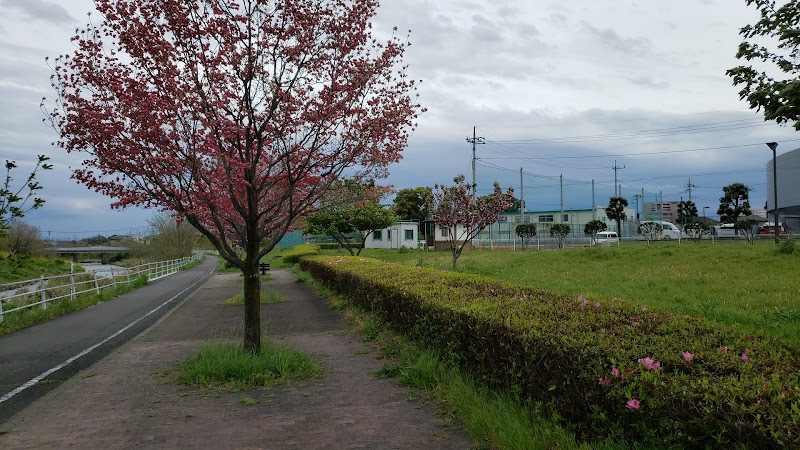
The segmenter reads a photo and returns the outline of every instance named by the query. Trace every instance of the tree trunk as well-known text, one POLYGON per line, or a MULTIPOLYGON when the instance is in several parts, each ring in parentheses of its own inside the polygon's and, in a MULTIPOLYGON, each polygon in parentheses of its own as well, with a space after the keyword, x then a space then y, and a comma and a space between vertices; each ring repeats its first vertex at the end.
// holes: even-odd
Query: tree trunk
POLYGON ((456 270, 457 262, 457 258, 459 257, 455 255, 457 254, 453 254, 452 264, 452 268, 454 272, 456 270))
POLYGON ((258 261, 253 264, 248 264, 248 268, 243 272, 244 276, 244 303, 245 307, 244 330, 244 349, 249 353, 255 355, 259 354, 261 349, 260 305, 260 298, 261 282, 258 270, 258 261))

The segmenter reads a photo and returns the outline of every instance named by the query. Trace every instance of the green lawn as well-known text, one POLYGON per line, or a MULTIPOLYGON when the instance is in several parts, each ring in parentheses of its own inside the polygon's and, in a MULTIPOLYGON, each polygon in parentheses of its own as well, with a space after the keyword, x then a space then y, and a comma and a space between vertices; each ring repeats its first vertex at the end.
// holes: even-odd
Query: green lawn
MULTIPOLYGON (((800 254, 776 254, 774 244, 764 242, 752 247, 742 242, 710 244, 660 242, 652 246, 634 245, 606 248, 578 248, 553 251, 539 251, 475 250, 464 253, 458 262, 458 270, 522 284, 533 290, 541 288, 553 292, 576 296, 580 294, 597 299, 621 298, 654 309, 672 310, 691 315, 702 316, 725 323, 738 323, 771 336, 785 338, 792 347, 800 349, 800 254)), ((447 270, 452 266, 450 252, 435 252, 384 250, 364 250, 361 256, 405 264, 439 268, 447 270)))

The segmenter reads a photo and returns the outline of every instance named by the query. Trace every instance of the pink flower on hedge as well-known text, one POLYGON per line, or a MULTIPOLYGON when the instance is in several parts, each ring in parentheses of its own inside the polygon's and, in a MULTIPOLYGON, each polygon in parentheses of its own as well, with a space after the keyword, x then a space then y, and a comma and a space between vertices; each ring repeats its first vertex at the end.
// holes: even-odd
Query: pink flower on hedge
POLYGON ((661 363, 650 358, 642 358, 644 359, 639 359, 638 362, 644 366, 646 370, 661 370, 661 363))
POLYGON ((719 350, 726 353, 728 352, 728 347, 726 346, 721 346, 720 348, 719 346, 719 350))
POLYGON ((626 406, 629 409, 634 410, 638 410, 640 407, 640 402, 636 399, 631 399, 627 401, 626 406))
POLYGON ((595 308, 599 308, 601 307, 601 303, 600 302, 596 302, 594 305, 595 308))
POLYGON ((636 327, 640 324, 636 321, 632 321, 631 324, 631 326, 635 328, 636 327))
POLYGON ((647 307, 645 306, 643 306, 641 310, 643 312, 647 312, 647 307))
POLYGON ((750 359, 748 353, 749 353, 749 349, 746 348, 744 352, 741 354, 740 359, 743 361, 747 361, 750 359))
POLYGON ((614 377, 618 377, 620 376, 620 372, 618 368, 614 367, 613 367, 611 371, 611 375, 614 377))
POLYGON ((682 352, 682 355, 685 361, 689 362, 692 361, 693 357, 693 354, 689 352, 682 352))
POLYGON ((607 376, 599 378, 599 380, 598 384, 603 385, 610 385, 611 383, 611 379, 608 377, 607 376))

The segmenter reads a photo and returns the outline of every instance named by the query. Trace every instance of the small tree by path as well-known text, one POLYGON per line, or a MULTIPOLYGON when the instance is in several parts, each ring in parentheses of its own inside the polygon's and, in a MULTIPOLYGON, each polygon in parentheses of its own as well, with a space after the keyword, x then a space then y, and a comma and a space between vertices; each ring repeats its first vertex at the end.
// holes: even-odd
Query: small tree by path
POLYGON ((523 223, 516 226, 515 231, 516 235, 521 239, 523 249, 525 249, 527 244, 531 238, 535 236, 537 232, 536 228, 536 224, 530 223, 523 223))
POLYGON ((703 222, 692 221, 685 225, 684 229, 688 236, 698 244, 702 238, 710 233, 710 227, 707 223, 703 222))
POLYGON ((616 222, 617 228, 616 230, 621 239, 622 234, 621 225, 622 220, 625 220, 627 216, 624 208, 628 206, 628 202, 625 198, 619 197, 611 197, 609 203, 609 204, 605 210, 607 216, 616 222))
POLYGON ((736 233, 744 236, 747 241, 750 245, 755 245, 756 228, 757 222, 753 220, 749 219, 737 220, 734 225, 734 229, 736 233))
POLYGON ((595 242, 597 233, 607 230, 607 224, 599 220, 593 220, 586 223, 584 227, 584 234, 591 236, 593 244, 595 242))
POLYGON ((483 197, 475 197, 475 185, 468 183, 463 175, 458 175, 453 180, 455 184, 450 186, 436 184, 433 196, 431 209, 432 217, 437 226, 447 230, 446 237, 452 256, 452 268, 456 269, 457 261, 466 245, 485 227, 499 220, 501 212, 508 208, 513 197, 513 189, 509 188, 507 192, 503 193, 498 183, 494 183, 493 193, 483 197))
POLYGON ((338 2, 295 0, 284 2, 250 1, 238 4, 229 1, 148 0, 98 0, 94 2, 100 18, 75 31, 73 51, 54 60, 52 81, 57 97, 45 107, 50 123, 59 135, 57 147, 84 155, 72 177, 92 189, 115 199, 112 207, 141 206, 173 211, 209 239, 224 260, 241 270, 244 277, 244 348, 251 353, 260 353, 261 328, 259 262, 303 217, 317 209, 319 200, 343 174, 360 181, 385 176, 389 165, 398 161, 423 109, 416 100, 417 81, 409 77, 402 57, 409 43, 395 34, 383 42, 373 37, 372 19, 377 13, 378 1, 338 2))
POLYGON ((638 234, 642 235, 646 240, 648 245, 650 245, 652 241, 658 240, 661 238, 663 231, 663 227, 661 223, 653 222, 644 222, 639 225, 637 230, 638 234))
POLYGON ((570 234, 571 230, 570 226, 567 224, 553 224, 550 229, 550 236, 553 237, 557 240, 558 248, 562 250, 564 246, 563 242, 566 237, 570 234))

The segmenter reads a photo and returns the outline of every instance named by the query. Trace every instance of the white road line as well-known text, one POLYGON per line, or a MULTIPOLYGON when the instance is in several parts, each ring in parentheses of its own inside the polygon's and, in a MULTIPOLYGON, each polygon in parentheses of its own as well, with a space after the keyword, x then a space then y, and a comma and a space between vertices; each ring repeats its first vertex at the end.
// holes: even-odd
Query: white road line
MULTIPOLYGON (((171 298, 121 329, 97 343, 89 347, 58 365, 44 372, 38 376, 21 385, 0 398, 0 403, 7 401, 27 389, 35 385, 53 373, 67 366, 76 360, 88 354, 97 348, 118 336, 170 303, 184 293, 188 291, 201 282, 205 281, 207 276, 206 275, 171 298)), ((208 274, 213 274, 213 270, 208 274)))

